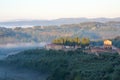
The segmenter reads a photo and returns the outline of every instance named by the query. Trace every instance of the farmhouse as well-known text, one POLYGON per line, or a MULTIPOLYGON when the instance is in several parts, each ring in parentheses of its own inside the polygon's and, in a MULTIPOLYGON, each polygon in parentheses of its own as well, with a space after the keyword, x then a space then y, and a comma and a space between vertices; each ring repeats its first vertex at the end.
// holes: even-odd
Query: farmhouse
POLYGON ((104 40, 104 48, 107 49, 112 49, 112 41, 108 40, 104 40))
POLYGON ((89 53, 89 54, 93 53, 97 55, 101 54, 102 53, 117 53, 117 51, 120 55, 120 49, 119 49, 116 47, 112 45, 112 41, 110 40, 104 40, 103 43, 103 45, 99 46, 88 46, 88 45, 85 47, 80 46, 82 45, 71 45, 57 44, 54 43, 48 44, 44 47, 48 50, 57 50, 70 51, 74 51, 78 49, 83 50, 83 52, 89 53))
POLYGON ((58 50, 71 51, 72 50, 73 51, 77 49, 80 49, 82 47, 80 46, 75 45, 77 46, 71 46, 61 45, 50 43, 52 44, 48 44, 44 47, 48 50, 58 50))
POLYGON ((90 50, 86 50, 86 52, 93 53, 115 53, 119 52, 117 48, 112 45, 112 41, 110 40, 104 40, 103 42, 103 46, 101 46, 95 47, 95 46, 90 48, 90 50))

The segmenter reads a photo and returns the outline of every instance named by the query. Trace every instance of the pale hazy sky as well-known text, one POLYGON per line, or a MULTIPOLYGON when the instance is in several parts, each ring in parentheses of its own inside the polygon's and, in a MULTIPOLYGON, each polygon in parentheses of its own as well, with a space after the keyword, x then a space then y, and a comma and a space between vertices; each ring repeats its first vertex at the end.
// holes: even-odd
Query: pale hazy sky
POLYGON ((0 0, 0 21, 12 20, 27 19, 49 19, 66 18, 70 18, 85 17, 89 18, 104 17, 109 17, 111 18, 116 17, 120 17, 120 0, 0 0))

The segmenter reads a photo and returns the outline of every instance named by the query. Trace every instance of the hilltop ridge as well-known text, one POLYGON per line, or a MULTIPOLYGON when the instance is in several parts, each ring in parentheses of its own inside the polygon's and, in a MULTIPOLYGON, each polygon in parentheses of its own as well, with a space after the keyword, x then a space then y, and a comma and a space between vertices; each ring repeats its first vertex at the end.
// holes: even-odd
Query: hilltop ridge
POLYGON ((39 25, 44 26, 56 25, 69 24, 73 24, 87 22, 100 22, 105 23, 106 22, 115 21, 120 22, 120 17, 112 18, 103 18, 105 17, 97 18, 87 18, 83 17, 81 18, 62 18, 50 20, 23 20, 25 19, 21 20, 17 20, 7 21, 0 22, 0 25, 5 26, 34 26, 38 25, 41 26, 39 25))
POLYGON ((32 42, 51 42, 52 39, 60 37, 74 37, 76 36, 80 38, 83 37, 87 37, 91 39, 92 40, 96 40, 109 39, 114 38, 118 36, 120 36, 119 31, 120 33, 120 22, 114 21, 110 21, 112 22, 104 22, 106 23, 98 22, 86 22, 75 24, 65 24, 57 26, 58 25, 54 26, 37 26, 22 28, 23 27, 8 28, 0 27, 0 44, 9 43, 15 43, 32 42))

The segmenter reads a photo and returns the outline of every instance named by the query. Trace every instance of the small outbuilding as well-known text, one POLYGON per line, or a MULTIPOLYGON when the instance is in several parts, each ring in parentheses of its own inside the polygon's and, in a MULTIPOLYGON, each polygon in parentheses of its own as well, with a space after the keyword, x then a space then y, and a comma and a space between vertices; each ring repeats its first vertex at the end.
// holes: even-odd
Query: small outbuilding
POLYGON ((44 47, 48 50, 51 50, 49 49, 55 50, 59 50, 63 49, 63 46, 62 45, 52 44, 48 44, 44 47))

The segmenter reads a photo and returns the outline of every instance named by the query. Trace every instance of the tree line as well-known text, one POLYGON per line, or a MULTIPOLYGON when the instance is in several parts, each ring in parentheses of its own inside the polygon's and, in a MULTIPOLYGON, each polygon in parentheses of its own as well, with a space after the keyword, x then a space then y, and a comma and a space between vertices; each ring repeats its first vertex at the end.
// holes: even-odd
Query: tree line
POLYGON ((79 45, 84 46, 88 46, 90 43, 90 39, 88 38, 81 38, 81 39, 78 37, 73 38, 69 37, 60 37, 62 38, 57 38, 52 41, 53 44, 66 45, 70 46, 74 46, 78 45, 79 47, 79 45))

